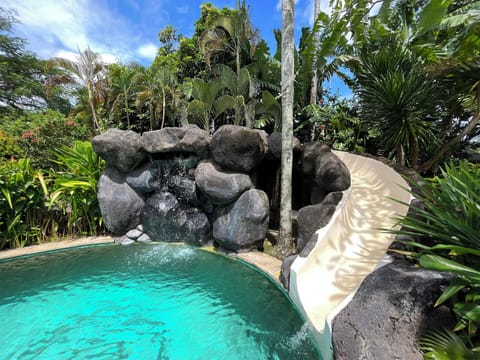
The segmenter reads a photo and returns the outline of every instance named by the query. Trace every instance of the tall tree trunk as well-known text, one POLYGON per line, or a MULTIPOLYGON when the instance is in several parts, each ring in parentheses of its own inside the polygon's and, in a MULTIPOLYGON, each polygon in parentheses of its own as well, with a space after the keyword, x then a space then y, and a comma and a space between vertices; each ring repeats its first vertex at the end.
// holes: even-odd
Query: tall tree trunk
MULTIPOLYGON (((317 104, 317 90, 318 86, 317 67, 317 57, 316 53, 319 39, 319 33, 315 32, 313 35, 314 47, 314 52, 312 62, 312 67, 310 95, 310 104, 317 104)), ((314 13, 313 17, 314 21, 314 25, 320 11, 320 0, 314 0, 314 13)), ((315 122, 312 126, 310 140, 314 142, 315 136, 315 129, 317 124, 315 122)))
POLYGON ((124 89, 124 98, 125 106, 127 121, 127 129, 130 129, 130 120, 129 109, 128 98, 128 94, 126 89, 124 89))
POLYGON ((94 132, 92 133, 96 134, 98 129, 99 129, 99 125, 97 116, 94 103, 94 96, 92 87, 90 83, 87 84, 88 98, 88 102, 92 113, 93 121, 93 128, 94 132))
POLYGON ((165 110, 166 104, 166 94, 164 89, 162 92, 162 117, 161 130, 164 126, 165 124, 166 108, 165 110))
MULTIPOLYGON (((317 104, 317 90, 318 86, 317 69, 317 57, 316 53, 319 39, 319 33, 316 31, 313 35, 314 47, 314 52, 312 60, 312 73, 310 93, 310 104, 317 104)), ((316 20, 320 11, 320 0, 314 0, 314 24, 316 20)))
POLYGON ((282 0, 282 43, 281 66, 281 83, 282 105, 282 143, 281 166, 281 194, 279 238, 275 251, 277 256, 283 258, 291 253, 293 240, 292 235, 292 173, 293 153, 292 149, 293 135, 293 106, 294 84, 294 0, 282 0))

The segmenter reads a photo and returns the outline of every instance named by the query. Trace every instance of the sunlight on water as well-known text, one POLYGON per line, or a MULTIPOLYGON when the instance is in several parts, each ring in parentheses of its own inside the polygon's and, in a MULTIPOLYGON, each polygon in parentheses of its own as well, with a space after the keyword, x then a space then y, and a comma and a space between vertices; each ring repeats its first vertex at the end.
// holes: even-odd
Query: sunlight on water
POLYGON ((51 253, 0 263, 0 331, 2 335, 0 359, 318 359, 319 355, 312 342, 308 329, 283 293, 262 275, 238 262, 190 247, 166 244, 137 246, 102 246, 51 253))

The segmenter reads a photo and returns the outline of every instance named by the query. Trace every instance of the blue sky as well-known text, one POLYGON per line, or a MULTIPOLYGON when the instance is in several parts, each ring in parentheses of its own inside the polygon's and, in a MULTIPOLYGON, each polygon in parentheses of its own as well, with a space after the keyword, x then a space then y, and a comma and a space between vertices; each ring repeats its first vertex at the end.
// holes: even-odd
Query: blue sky
MULTIPOLYGON (((75 54, 89 46, 92 50, 101 54, 105 62, 137 62, 146 66, 150 65, 160 45, 158 38, 158 31, 170 24, 177 28, 182 35, 191 36, 194 30, 194 22, 200 17, 200 5, 207 1, 195 0, 180 1, 170 0, 2 0, 2 7, 15 10, 21 23, 14 26, 14 34, 27 40, 27 49, 44 59, 59 57, 74 59, 75 54)), ((275 43, 272 30, 281 27, 281 0, 247 0, 253 25, 260 31, 261 37, 269 43, 272 55, 275 51, 275 43)), ((298 40, 302 27, 313 25, 313 0, 296 0, 295 11, 295 35, 298 40)), ((236 6, 236 0, 211 0, 217 8, 236 6)), ((339 79, 334 79, 332 84, 324 84, 340 90, 343 95, 350 92, 339 79)), ((322 0, 322 11, 328 11, 328 0, 322 0)))
MULTIPOLYGON (((21 24, 15 25, 15 34, 28 40, 27 48, 42 58, 48 58, 57 56, 70 57, 79 50, 90 46, 93 50, 102 54, 105 61, 111 62, 116 59, 125 62, 135 61, 146 65, 150 64, 159 46, 157 34, 166 25, 171 24, 177 28, 182 35, 191 36, 194 29, 194 23, 199 17, 201 0, 176 1, 170 0, 2 0, 2 7, 16 9, 21 24)), ((252 0, 246 2, 250 7, 250 13, 253 23, 259 30, 262 37, 274 48, 273 28, 281 28, 280 0, 252 0)), ((313 0, 298 0, 295 9, 296 32, 299 36, 301 27, 311 25, 312 19, 313 0)), ((236 0, 211 0, 216 7, 235 7, 236 0)), ((272 53, 276 50, 272 48, 272 53)))

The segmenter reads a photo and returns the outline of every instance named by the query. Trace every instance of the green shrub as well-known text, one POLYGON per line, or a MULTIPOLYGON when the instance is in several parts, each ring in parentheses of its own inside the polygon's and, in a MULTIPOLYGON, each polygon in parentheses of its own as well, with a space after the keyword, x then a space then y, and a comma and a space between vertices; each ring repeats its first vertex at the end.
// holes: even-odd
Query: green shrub
POLYGON ((104 167, 104 162, 94 151, 91 142, 79 142, 74 142, 73 147, 63 147, 57 150, 53 151, 56 157, 55 162, 61 170, 56 172, 51 172, 51 177, 55 179, 53 186, 54 190, 51 195, 50 200, 50 206, 55 206, 60 209, 67 220, 66 225, 62 230, 62 235, 92 235, 105 230, 104 229, 97 197, 97 186, 99 178, 104 167))
POLYGON ((52 234, 52 226, 54 229, 54 224, 48 213, 47 202, 48 189, 47 191, 48 182, 41 171, 35 171, 27 159, 19 159, 0 163, 0 249, 22 246, 34 243, 39 242, 52 234))
POLYGON ((90 134, 88 130, 85 126, 65 117, 63 114, 53 110, 47 110, 43 112, 27 113, 23 115, 12 114, 2 116, 0 123, 0 136, 0 141, 10 145, 8 149, 4 149, 0 155, 5 158, 29 158, 32 166, 39 169, 43 169, 56 168, 56 164, 51 161, 51 149, 63 146, 71 146, 74 141, 89 139, 90 134))
MULTIPOLYGON (((415 207, 409 215, 399 220, 402 229, 393 233, 409 236, 412 240, 403 241, 410 251, 403 252, 424 268, 452 273, 455 277, 436 302, 436 306, 450 301, 458 322, 454 329, 466 343, 471 351, 479 351, 480 342, 478 329, 480 324, 480 166, 463 161, 457 165, 450 163, 441 170, 441 175, 421 182, 413 182, 413 186, 419 189, 419 194, 415 194, 423 203, 424 207, 415 207)), ((437 339, 439 343, 450 339, 459 340, 451 336, 434 336, 427 337, 429 346, 437 339)))

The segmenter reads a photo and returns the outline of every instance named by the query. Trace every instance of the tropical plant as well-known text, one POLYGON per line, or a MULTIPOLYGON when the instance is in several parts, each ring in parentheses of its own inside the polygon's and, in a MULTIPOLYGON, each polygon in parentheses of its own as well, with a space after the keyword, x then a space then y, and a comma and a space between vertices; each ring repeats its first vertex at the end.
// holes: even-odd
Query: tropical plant
POLYGON ((229 108, 233 109, 234 113, 234 125, 242 125, 244 120, 244 125, 251 128, 255 118, 257 101, 255 97, 257 91, 257 87, 254 79, 251 78, 249 71, 245 68, 240 69, 239 73, 237 74, 230 68, 224 65, 219 65, 215 68, 215 72, 223 88, 227 90, 229 94, 219 97, 216 102, 224 104, 223 109, 227 110, 229 108))
POLYGON ((63 235, 78 235, 97 234, 104 230, 99 206, 97 198, 97 184, 104 167, 104 162, 94 151, 91 142, 77 142, 71 147, 63 147, 53 151, 59 166, 63 167, 63 171, 52 174, 55 179, 53 186, 54 189, 50 196, 49 205, 51 209, 54 206, 62 211, 63 215, 67 217, 66 227, 61 230, 63 235))
POLYGON ((223 102, 218 100, 219 93, 222 88, 221 80, 215 79, 207 83, 201 79, 193 79, 187 97, 192 97, 193 99, 188 103, 187 112, 194 122, 199 123, 206 131, 214 130, 215 126, 214 122, 217 117, 231 107, 231 103, 227 101, 223 102))
POLYGON ((245 57, 249 58, 255 43, 256 33, 251 24, 249 17, 247 8, 244 0, 241 2, 237 0, 237 9, 229 15, 222 14, 217 17, 202 34, 199 40, 199 46, 206 59, 206 62, 210 67, 212 55, 221 52, 226 52, 234 55, 235 61, 235 69, 238 76, 242 65, 246 65, 249 61, 241 61, 245 57))
POLYGON ((8 160, 12 157, 18 159, 24 157, 28 158, 31 166, 37 169, 44 169, 57 168, 55 163, 51 159, 50 153, 53 143, 57 146, 71 146, 74 141, 88 139, 90 135, 88 128, 56 111, 48 109, 40 112, 25 112, 21 115, 15 114, 3 116, 0 122, 0 127, 8 136, 5 144, 11 144, 10 148, 5 147, 4 151, 11 150, 4 155, 8 160))
POLYGON ((460 337, 451 331, 447 330, 442 331, 433 331, 423 337, 420 342, 421 348, 424 353, 424 359, 429 360, 473 360, 478 359, 479 355, 478 352, 473 351, 468 348, 460 337))
POLYGON ((432 145, 432 139, 435 139, 435 127, 437 118, 438 106, 437 97, 432 97, 432 93, 438 94, 439 90, 434 79, 425 72, 421 63, 409 49, 394 45, 384 47, 377 52, 371 52, 363 53, 360 57, 361 66, 356 75, 359 86, 357 90, 360 106, 360 114, 364 122, 379 132, 380 145, 388 155, 394 158, 396 162, 403 165, 407 163, 414 168, 418 168, 421 154, 428 153, 432 145))
POLYGON ((139 111, 143 105, 147 105, 150 121, 150 130, 164 127, 166 121, 167 95, 174 96, 175 94, 176 80, 174 72, 172 69, 166 67, 158 69, 151 67, 144 72, 139 74, 136 81, 140 84, 135 103, 139 111), (161 123, 159 123, 160 118, 156 116, 161 110, 161 123))
POLYGON ((51 77, 48 83, 49 88, 59 84, 72 84, 76 86, 87 90, 88 97, 87 99, 93 121, 93 131, 102 130, 103 124, 101 124, 97 114, 97 105, 99 102, 100 89, 104 86, 105 67, 100 55, 88 47, 84 51, 80 52, 75 57, 74 61, 64 58, 55 58, 50 62, 53 66, 64 70, 62 74, 51 77))
POLYGON ((0 249, 7 248, 17 247, 40 242, 48 237, 52 232, 55 225, 53 220, 49 214, 47 209, 48 181, 42 172, 34 170, 27 159, 20 159, 0 162, 0 249))
POLYGON ((414 194, 421 200, 422 206, 413 207, 409 215, 399 220, 400 230, 391 232, 406 236, 406 240, 401 241, 406 244, 407 251, 398 251, 418 261, 420 266, 425 268, 453 273, 454 278, 436 302, 436 306, 449 301, 453 302, 453 309, 458 321, 454 331, 461 333, 461 337, 465 338, 472 351, 480 351, 478 338, 480 323, 480 268, 480 209, 478 205, 480 201, 480 166, 462 161, 457 165, 451 163, 445 166, 440 175, 430 180, 412 181, 413 185, 417 190, 414 194))

